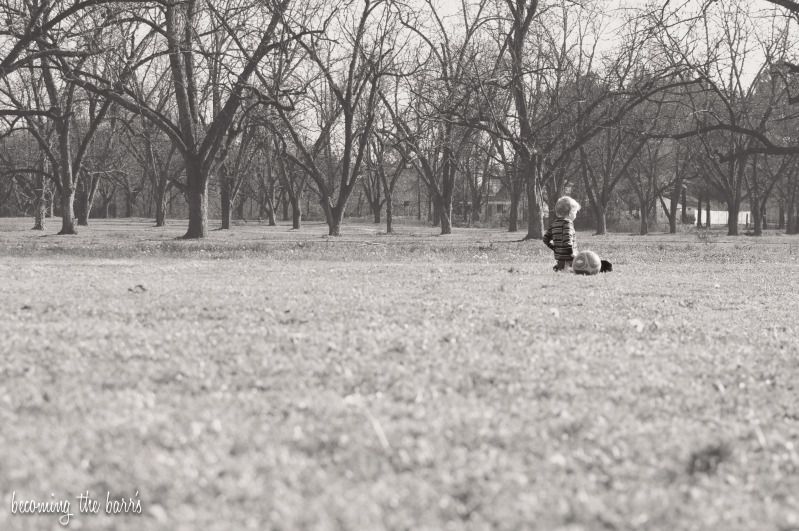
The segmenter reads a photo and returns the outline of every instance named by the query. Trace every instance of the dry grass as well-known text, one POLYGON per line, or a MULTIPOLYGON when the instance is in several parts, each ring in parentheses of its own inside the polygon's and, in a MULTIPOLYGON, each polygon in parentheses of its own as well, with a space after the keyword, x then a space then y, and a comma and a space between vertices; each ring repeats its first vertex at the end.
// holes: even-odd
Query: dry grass
POLYGON ((418 226, 396 236, 377 235, 371 225, 347 226, 345 238, 329 240, 316 225, 300 232, 249 224, 199 242, 175 241, 183 226, 152 230, 144 223, 102 222, 71 238, 27 232, 28 219, 0 222, 0 423, 1 529, 54 529, 56 516, 10 516, 10 495, 41 500, 73 497, 84 491, 141 497, 142 516, 76 515, 71 529, 725 529, 793 529, 799 526, 799 413, 794 386, 798 376, 799 240, 784 236, 699 239, 694 235, 636 237, 579 235, 580 242, 614 261, 616 272, 592 278, 553 273, 547 248, 500 231, 463 229, 446 238, 418 226))

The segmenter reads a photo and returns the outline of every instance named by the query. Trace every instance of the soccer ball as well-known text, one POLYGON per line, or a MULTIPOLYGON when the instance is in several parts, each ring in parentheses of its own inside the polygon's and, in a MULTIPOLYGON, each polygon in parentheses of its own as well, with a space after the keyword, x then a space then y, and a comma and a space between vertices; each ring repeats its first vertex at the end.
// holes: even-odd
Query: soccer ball
POLYGON ((594 251, 581 251, 574 257, 572 267, 575 274, 586 275, 594 275, 600 272, 601 264, 601 259, 594 251))

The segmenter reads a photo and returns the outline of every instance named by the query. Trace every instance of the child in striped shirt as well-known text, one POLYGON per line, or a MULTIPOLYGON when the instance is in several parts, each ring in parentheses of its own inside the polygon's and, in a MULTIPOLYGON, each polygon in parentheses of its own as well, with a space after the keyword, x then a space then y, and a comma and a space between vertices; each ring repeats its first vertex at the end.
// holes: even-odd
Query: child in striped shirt
POLYGON ((558 272, 572 266, 573 257, 576 253, 576 247, 575 232, 573 222, 580 208, 579 203, 567 195, 557 200, 555 207, 555 212, 556 218, 552 223, 544 235, 543 240, 548 247, 553 250, 557 263, 553 269, 558 272))

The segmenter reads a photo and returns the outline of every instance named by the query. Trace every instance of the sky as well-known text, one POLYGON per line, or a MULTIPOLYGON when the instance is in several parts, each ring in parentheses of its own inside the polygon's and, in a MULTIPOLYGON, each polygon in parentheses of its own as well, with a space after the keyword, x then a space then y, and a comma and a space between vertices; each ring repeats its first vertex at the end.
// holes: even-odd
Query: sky
MULTIPOLYGON (((764 0, 754 0, 750 2, 743 0, 738 0, 742 6, 748 5, 752 12, 758 15, 753 23, 753 27, 759 29, 752 31, 747 43, 748 57, 743 66, 743 79, 748 85, 752 81, 765 59, 758 38, 766 36, 770 33, 771 17, 775 9, 779 12, 783 10, 764 0)), ((605 5, 604 13, 607 18, 605 29, 598 47, 600 52, 611 50, 620 43, 620 36, 624 26, 625 12, 630 9, 642 9, 653 2, 645 0, 583 0, 585 4, 600 5, 605 5)), ((669 11, 677 10, 677 16, 682 19, 688 19, 698 14, 708 0, 658 0, 657 5, 666 6, 669 11)), ((456 16, 462 8, 462 0, 432 0, 442 15, 456 16)), ((721 0, 714 5, 714 10, 725 5, 733 5, 737 0, 721 0)), ((797 29, 794 24, 792 31, 797 29)), ((792 39, 799 42, 799 38, 792 39)), ((542 0, 542 4, 548 3, 542 0)), ((468 0, 472 2, 477 0, 468 0)))

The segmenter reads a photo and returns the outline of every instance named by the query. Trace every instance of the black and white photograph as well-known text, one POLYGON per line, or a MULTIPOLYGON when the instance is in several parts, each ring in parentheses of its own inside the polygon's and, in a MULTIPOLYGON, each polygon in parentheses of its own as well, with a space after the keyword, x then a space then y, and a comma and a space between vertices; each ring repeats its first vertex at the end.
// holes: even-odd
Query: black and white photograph
POLYGON ((206 531, 799 531, 799 0, 0 0, 0 531, 206 531))

